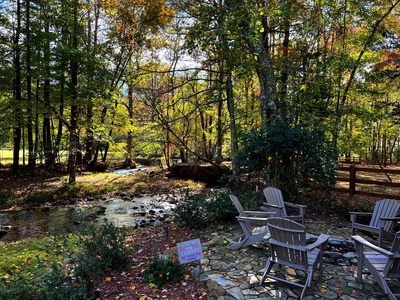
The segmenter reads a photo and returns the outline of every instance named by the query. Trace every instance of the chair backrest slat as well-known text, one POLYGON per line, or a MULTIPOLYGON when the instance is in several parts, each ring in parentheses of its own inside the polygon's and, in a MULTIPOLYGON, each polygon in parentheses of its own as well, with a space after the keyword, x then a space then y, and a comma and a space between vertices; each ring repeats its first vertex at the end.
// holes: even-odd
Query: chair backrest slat
POLYGON ((286 210, 284 201, 283 196, 280 190, 276 188, 272 187, 268 187, 264 189, 264 195, 266 199, 269 204, 276 205, 281 207, 280 209, 268 208, 268 210, 272 211, 277 213, 277 216, 284 217, 288 216, 287 215, 287 211, 286 210))
POLYGON ((288 219, 277 217, 279 218, 270 218, 267 223, 271 237, 269 240, 271 247, 271 254, 277 262, 290 266, 305 270, 307 268, 308 262, 307 252, 305 248, 306 244, 306 231, 305 226, 288 219))
MULTIPOLYGON (((247 215, 240 202, 236 196, 231 194, 229 196, 231 200, 238 212, 240 217, 246 217, 247 215)), ((250 222, 249 221, 245 221, 245 227, 246 225, 248 231, 251 232, 252 232, 252 226, 250 222)))
MULTIPOLYGON (((390 218, 396 216, 400 208, 400 202, 396 200, 392 199, 384 199, 376 202, 375 206, 369 226, 373 227, 377 227, 379 226, 380 218, 382 217, 386 217, 390 218)), ((385 222, 383 228, 387 231, 392 231, 393 223, 392 221, 387 221, 389 222, 385 222)))

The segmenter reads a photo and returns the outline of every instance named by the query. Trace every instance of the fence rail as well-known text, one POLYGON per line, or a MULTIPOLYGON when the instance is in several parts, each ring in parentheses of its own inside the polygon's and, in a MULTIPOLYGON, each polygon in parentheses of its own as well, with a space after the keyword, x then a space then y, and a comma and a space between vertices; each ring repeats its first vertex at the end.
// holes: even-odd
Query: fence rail
POLYGON ((400 174, 400 169, 382 169, 366 167, 362 167, 352 163, 350 166, 340 166, 338 170, 338 175, 336 178, 336 182, 349 182, 349 188, 335 187, 334 190, 340 192, 348 193, 350 199, 353 199, 355 195, 362 195, 383 198, 387 198, 400 200, 400 176, 395 176, 400 174), (385 180, 378 178, 385 176, 385 180), (389 175, 394 174, 393 178, 389 175), (366 176, 369 179, 365 179, 366 176))

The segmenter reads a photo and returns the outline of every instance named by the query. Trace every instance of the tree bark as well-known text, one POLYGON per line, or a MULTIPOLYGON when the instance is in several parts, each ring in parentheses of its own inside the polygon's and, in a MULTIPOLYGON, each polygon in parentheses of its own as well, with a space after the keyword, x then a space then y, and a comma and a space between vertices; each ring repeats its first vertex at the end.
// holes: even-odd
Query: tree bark
MULTIPOLYGON (((46 167, 52 166, 55 162, 53 154, 51 134, 51 114, 50 91, 50 41, 47 37, 44 47, 44 62, 45 66, 44 91, 44 105, 43 128, 43 142, 45 162, 46 167)), ((45 31, 46 35, 49 35, 49 31, 50 26, 49 24, 49 20, 46 20, 45 27, 45 31)))
POLYGON ((33 104, 32 93, 31 56, 31 45, 30 22, 30 0, 26 0, 26 21, 25 25, 26 31, 26 72, 27 72, 26 76, 27 96, 27 125, 28 147, 28 168, 31 176, 34 176, 35 165, 36 161, 35 157, 33 135, 33 114, 32 110, 33 104))
MULTIPOLYGON (((77 99, 78 79, 78 63, 76 57, 71 57, 71 91, 71 100, 70 129, 70 144, 68 165, 69 167, 69 183, 76 183, 76 168, 78 137, 77 129, 78 109, 77 99)), ((77 50, 78 48, 78 0, 74 0, 74 26, 72 40, 72 49, 77 50)))
POLYGON ((14 110, 13 141, 14 145, 13 150, 13 156, 12 175, 19 175, 19 156, 22 130, 21 127, 22 112, 20 108, 21 103, 22 99, 21 84, 21 50, 19 41, 20 37, 21 27, 21 5, 20 0, 17 0, 17 9, 16 14, 17 24, 16 31, 13 42, 15 51, 14 58, 14 69, 15 73, 13 90, 15 102, 13 106, 14 110))

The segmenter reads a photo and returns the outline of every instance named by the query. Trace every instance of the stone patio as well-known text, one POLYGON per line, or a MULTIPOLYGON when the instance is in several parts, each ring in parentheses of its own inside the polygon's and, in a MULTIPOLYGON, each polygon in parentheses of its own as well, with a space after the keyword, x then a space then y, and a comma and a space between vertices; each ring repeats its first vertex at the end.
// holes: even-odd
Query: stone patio
MULTIPOLYGON (((237 225, 221 227, 207 236, 208 241, 202 243, 205 254, 205 258, 201 260, 202 270, 201 279, 207 281, 210 292, 218 296, 217 300, 235 300, 254 299, 259 300, 282 299, 298 299, 301 292, 301 288, 274 281, 267 279, 263 286, 259 285, 269 253, 267 244, 261 243, 257 245, 235 250, 228 250, 229 240, 233 237, 240 234, 240 229, 237 225)), ((324 269, 322 281, 318 281, 318 270, 310 289, 303 299, 307 300, 314 299, 340 299, 344 300, 359 299, 372 300, 376 299, 383 300, 388 299, 373 278, 366 273, 363 277, 363 283, 359 284, 356 280, 357 258, 355 252, 349 252, 339 259, 333 259, 328 255, 324 255, 324 269)), ((331 237, 351 242, 350 235, 351 224, 347 221, 334 224, 330 224, 323 222, 310 222, 306 223, 307 232, 317 235, 321 233, 331 234, 331 237)), ((282 269, 274 268, 275 272, 281 276, 285 276, 294 280, 300 280, 305 279, 305 274, 289 268, 282 269)), ((400 282, 396 281, 393 286, 400 289, 400 282)))

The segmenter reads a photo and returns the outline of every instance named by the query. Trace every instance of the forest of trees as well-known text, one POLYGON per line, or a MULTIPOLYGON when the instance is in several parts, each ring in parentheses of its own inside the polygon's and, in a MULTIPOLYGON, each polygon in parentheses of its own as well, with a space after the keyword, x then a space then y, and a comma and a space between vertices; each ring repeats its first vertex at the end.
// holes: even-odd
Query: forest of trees
POLYGON ((75 182, 76 164, 105 163, 110 152, 122 152, 128 164, 136 157, 161 157, 168 167, 174 157, 186 161, 204 161, 217 165, 225 159, 231 160, 234 177, 240 172, 238 162, 245 138, 250 133, 280 122, 292 127, 298 126, 319 132, 337 157, 361 156, 382 164, 398 162, 400 156, 399 139, 400 133, 399 68, 400 64, 399 25, 399 0, 271 0, 55 0, 0 0, 0 147, 11 147, 13 151, 13 174, 18 175, 20 167, 20 149, 24 149, 28 155, 28 168, 33 173, 40 156, 49 168, 56 163, 62 153, 68 153, 69 182, 75 182))

